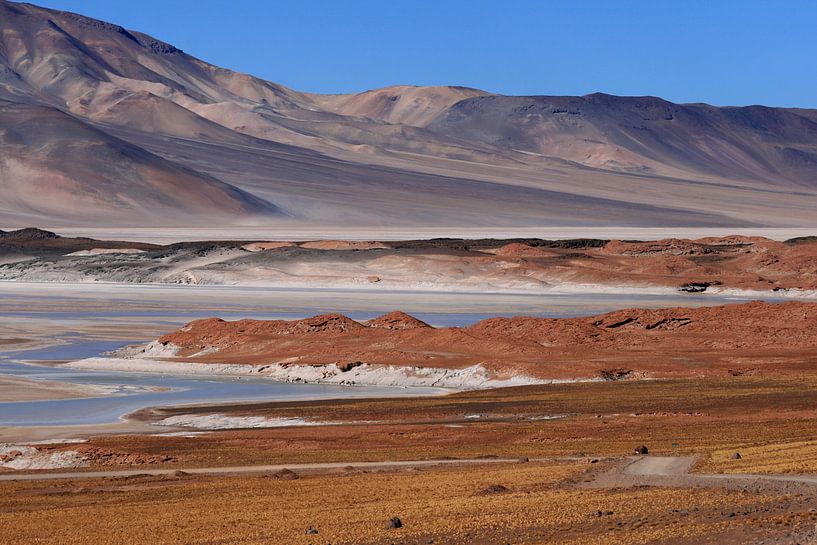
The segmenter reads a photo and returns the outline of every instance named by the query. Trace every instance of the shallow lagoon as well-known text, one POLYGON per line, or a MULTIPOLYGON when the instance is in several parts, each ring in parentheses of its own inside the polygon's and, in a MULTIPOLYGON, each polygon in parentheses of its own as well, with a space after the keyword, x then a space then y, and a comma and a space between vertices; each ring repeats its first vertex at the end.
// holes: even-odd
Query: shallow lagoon
POLYGON ((425 388, 394 388, 280 383, 262 378, 186 377, 73 370, 29 363, 74 360, 98 355, 130 343, 151 340, 147 331, 170 331, 191 320, 217 315, 229 320, 248 317, 293 319, 328 312, 340 312, 356 319, 368 319, 399 308, 436 326, 465 326, 487 317, 521 315, 562 317, 593 314, 628 307, 696 306, 740 302, 743 298, 668 293, 652 294, 518 294, 357 291, 353 290, 290 290, 232 287, 101 285, 32 285, 29 291, 24 286, 0 284, 0 314, 22 329, 55 331, 43 339, 56 344, 32 350, 0 352, 0 374, 78 384, 102 385, 110 389, 110 394, 88 398, 0 403, 0 426, 42 426, 102 424, 116 422, 126 414, 152 406, 221 403, 254 400, 280 400, 434 394, 440 390, 425 388), (103 324, 109 332, 105 333, 93 329, 103 324), (116 331, 131 332, 117 336, 116 331))

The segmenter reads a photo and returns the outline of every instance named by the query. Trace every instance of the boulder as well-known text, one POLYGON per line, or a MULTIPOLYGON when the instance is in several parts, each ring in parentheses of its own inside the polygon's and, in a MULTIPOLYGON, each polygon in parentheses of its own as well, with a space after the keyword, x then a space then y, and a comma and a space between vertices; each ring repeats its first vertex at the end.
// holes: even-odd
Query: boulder
POLYGON ((504 493, 510 491, 507 487, 498 484, 494 484, 489 486, 481 491, 481 494, 486 495, 495 494, 499 494, 504 493))
POLYGON ((277 472, 272 475, 273 478, 281 480, 297 480, 299 477, 299 475, 293 471, 285 468, 277 472))

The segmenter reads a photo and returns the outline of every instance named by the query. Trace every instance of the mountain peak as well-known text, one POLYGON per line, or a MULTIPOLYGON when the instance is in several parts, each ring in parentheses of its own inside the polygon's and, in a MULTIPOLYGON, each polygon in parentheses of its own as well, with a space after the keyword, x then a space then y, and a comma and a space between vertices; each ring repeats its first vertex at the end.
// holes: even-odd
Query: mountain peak
POLYGON ((600 92, 582 96, 505 96, 463 86, 396 85, 354 94, 308 94, 250 75, 208 64, 155 37, 82 15, 0 0, 0 221, 50 226, 106 223, 128 225, 210 225, 215 218, 229 226, 283 221, 310 225, 519 227, 564 225, 677 226, 816 225, 817 111, 763 107, 727 108, 696 104, 674 104, 658 97, 619 97, 600 92))

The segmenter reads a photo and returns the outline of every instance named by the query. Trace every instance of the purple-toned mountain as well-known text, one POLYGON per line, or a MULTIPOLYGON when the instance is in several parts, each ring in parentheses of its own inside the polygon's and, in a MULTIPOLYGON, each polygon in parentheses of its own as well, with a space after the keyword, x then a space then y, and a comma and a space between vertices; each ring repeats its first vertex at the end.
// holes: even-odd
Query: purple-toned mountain
POLYGON ((721 108, 700 104, 674 104, 657 98, 590 95, 583 97, 510 97, 462 87, 397 86, 350 95, 313 95, 209 64, 153 37, 80 15, 0 0, 0 225, 39 224, 45 226, 241 225, 521 227, 544 226, 817 226, 817 111, 759 107, 721 108))

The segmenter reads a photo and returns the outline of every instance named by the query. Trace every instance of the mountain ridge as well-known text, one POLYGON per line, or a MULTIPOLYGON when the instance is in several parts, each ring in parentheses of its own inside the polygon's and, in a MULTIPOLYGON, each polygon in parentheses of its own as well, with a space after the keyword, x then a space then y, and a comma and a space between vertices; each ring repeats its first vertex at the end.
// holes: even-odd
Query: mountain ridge
MULTIPOLYGON (((275 225, 285 223, 372 225, 466 225, 507 226, 599 224, 628 225, 817 226, 809 207, 817 206, 817 110, 757 106, 721 107, 699 104, 676 104, 657 97, 620 97, 597 92, 580 97, 506 96, 460 86, 393 86, 351 94, 311 94, 209 64, 168 43, 138 31, 80 15, 0 0, 0 98, 12 103, 51 108, 69 117, 52 114, 50 136, 52 167, 31 148, 12 148, 8 141, 13 116, 0 119, 0 188, 14 187, 19 199, 0 195, 0 225, 23 213, 44 226, 105 222, 140 224, 147 220, 183 225, 206 223, 209 214, 228 224, 275 225), (32 180, 65 179, 86 194, 103 195, 102 201, 77 201, 64 211, 30 204, 42 195, 32 180), (169 204, 154 214, 143 200, 145 184, 123 185, 113 171, 140 179, 139 168, 163 173, 169 204), (119 169, 91 151, 103 145, 143 149, 143 165, 119 169), (100 132, 98 141, 71 141, 71 154, 54 156, 78 122, 100 132), (221 190, 221 197, 186 207, 176 185, 189 185, 189 196, 221 190), (97 176, 78 177, 73 162, 94 166, 97 176), (110 211, 86 209, 109 202, 110 211)), ((58 192, 48 199, 65 200, 66 191, 58 192)))

